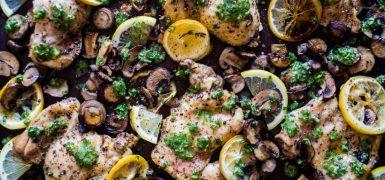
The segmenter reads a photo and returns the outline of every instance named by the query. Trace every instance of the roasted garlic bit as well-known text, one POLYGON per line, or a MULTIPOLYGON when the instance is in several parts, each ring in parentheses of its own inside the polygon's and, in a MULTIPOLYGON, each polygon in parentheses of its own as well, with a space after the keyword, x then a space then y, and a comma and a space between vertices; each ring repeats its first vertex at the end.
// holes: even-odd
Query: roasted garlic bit
POLYGON ((271 47, 271 61, 273 65, 279 68, 284 68, 288 67, 291 63, 291 59, 288 57, 288 53, 287 46, 284 44, 272 44, 271 47))
POLYGON ((104 7, 97 10, 96 11, 93 18, 93 22, 96 27, 100 30, 106 30, 112 27, 115 22, 115 18, 114 13, 109 9, 104 7))
POLYGON ((104 106, 99 102, 95 100, 88 100, 90 101, 86 101, 81 104, 80 113, 80 115, 83 119, 85 123, 88 127, 95 128, 99 126, 105 121, 106 117, 106 110, 104 106))
POLYGON ((87 32, 84 37, 84 50, 83 57, 87 58, 88 59, 96 58, 98 50, 98 41, 99 33, 97 32, 87 32))
POLYGON ((20 64, 16 57, 12 54, 6 51, 0 51, 0 76, 4 76, 8 77, 12 75, 16 75, 18 73, 20 64))
POLYGON ((48 81, 50 82, 43 87, 43 91, 51 96, 56 97, 63 97, 67 95, 68 95, 69 91, 69 87, 67 81, 68 80, 57 78, 52 78, 48 81))
POLYGON ((6 22, 5 27, 4 25, 5 30, 10 38, 13 39, 21 39, 26 33, 28 29, 28 23, 26 17, 18 14, 11 16, 6 22))

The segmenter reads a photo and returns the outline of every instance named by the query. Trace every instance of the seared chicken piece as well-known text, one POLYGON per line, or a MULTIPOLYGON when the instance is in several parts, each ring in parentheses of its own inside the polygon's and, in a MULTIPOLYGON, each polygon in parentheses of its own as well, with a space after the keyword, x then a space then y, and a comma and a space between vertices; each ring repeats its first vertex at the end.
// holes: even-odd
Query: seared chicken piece
POLYGON ((35 62, 53 69, 58 70, 68 67, 80 53, 82 46, 82 40, 81 31, 86 23, 91 11, 91 7, 81 3, 76 0, 33 0, 33 12, 35 12, 44 9, 48 12, 44 18, 35 20, 35 28, 30 40, 29 46, 30 50, 29 57, 35 62), (48 45, 60 50, 61 52, 60 56, 56 59, 40 59, 34 55, 34 48, 41 44, 48 45), (74 18, 73 21, 69 19, 74 18))
POLYGON ((310 102, 305 106, 292 112, 286 117, 285 121, 282 125, 283 127, 280 133, 276 135, 276 139, 280 142, 285 156, 291 159, 299 158, 301 155, 301 147, 305 138, 309 138, 314 154, 310 163, 318 172, 318 176, 322 176, 326 179, 333 179, 337 178, 346 179, 350 179, 365 178, 372 169, 378 158, 378 151, 381 139, 381 136, 372 136, 360 134, 351 128, 344 120, 339 110, 337 98, 324 102, 319 99, 314 100, 310 102), (295 133, 286 130, 297 125, 297 132, 295 133), (311 119, 319 121, 313 123, 303 119, 311 119), (341 171, 339 175, 334 174, 335 170, 341 171), (337 169, 337 167, 345 168, 345 170, 337 169), (360 167, 364 168, 361 172, 360 167), (317 133, 316 128, 319 128, 317 133))
POLYGON ((221 173, 220 170, 219 162, 217 160, 216 162, 210 163, 208 164, 202 172, 201 179, 206 180, 225 180, 225 179, 221 173))
POLYGON ((105 135, 99 135, 94 132, 80 133, 78 128, 79 126, 78 113, 80 106, 79 101, 74 98, 70 98, 47 107, 39 114, 28 127, 14 142, 14 150, 13 148, 14 157, 26 163, 39 164, 43 164, 45 173, 46 179, 86 179, 97 176, 101 177, 105 177, 110 169, 114 166, 119 159, 126 155, 133 154, 129 148, 135 145, 138 140, 138 138, 130 134, 124 133, 119 134, 116 139, 105 135), (67 149, 68 144, 72 143, 79 148, 84 140, 88 140, 96 152, 97 158, 93 166, 89 167, 81 167, 73 155, 67 149), (58 119, 66 122, 66 126, 53 130, 51 125, 58 119), (29 130, 35 127, 39 127, 43 130, 41 134, 37 136, 31 136, 29 130))
POLYGON ((211 33, 224 42, 234 46, 241 46, 246 44, 262 30, 262 26, 260 22, 260 19, 257 6, 255 0, 249 0, 250 5, 249 12, 249 16, 243 20, 237 23, 233 22, 226 22, 222 20, 217 16, 218 6, 221 3, 226 3, 222 0, 207 0, 208 4, 201 7, 193 4, 191 0, 167 0, 164 6, 165 12, 165 16, 170 18, 173 21, 184 19, 194 19, 199 21, 208 28, 211 33))
POLYGON ((329 25, 329 23, 334 22, 332 21, 337 21, 345 25, 349 28, 350 28, 352 33, 358 33, 361 27, 361 22, 358 18, 358 10, 359 10, 361 6, 361 2, 358 0, 340 0, 339 3, 332 5, 324 6, 322 11, 322 16, 320 24, 325 27, 329 25))
POLYGON ((243 112, 241 108, 235 106, 229 111, 225 110, 222 106, 232 98, 232 94, 227 91, 222 89, 223 79, 215 73, 211 67, 196 63, 190 60, 186 60, 182 64, 186 66, 194 72, 190 77, 190 82, 193 87, 199 85, 202 89, 197 93, 186 93, 180 99, 180 103, 178 107, 171 109, 171 115, 163 121, 160 140, 152 153, 152 159, 157 165, 165 167, 165 170, 172 176, 177 179, 189 179, 193 173, 201 173, 204 168, 208 165, 212 153, 224 143, 242 130, 243 120, 243 112), (219 98, 213 98, 213 92, 221 92, 224 94, 219 98), (163 164, 168 164, 167 168, 163 164))

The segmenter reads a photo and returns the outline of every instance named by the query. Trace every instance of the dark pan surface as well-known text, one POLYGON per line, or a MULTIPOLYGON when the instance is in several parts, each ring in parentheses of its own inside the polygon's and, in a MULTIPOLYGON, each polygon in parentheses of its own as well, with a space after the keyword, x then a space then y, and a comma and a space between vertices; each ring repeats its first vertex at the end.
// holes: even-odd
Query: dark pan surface
MULTIPOLYGON (((270 50, 270 44, 275 43, 286 43, 291 51, 295 52, 298 43, 287 43, 275 38, 268 28, 266 14, 268 1, 260 6, 260 10, 261 20, 264 28, 261 34, 261 44, 255 52, 259 54, 263 53, 267 54, 270 50)), ((82 100, 80 93, 76 88, 76 85, 80 83, 84 83, 87 78, 87 75, 79 78, 75 78, 75 71, 73 67, 71 67, 59 72, 52 72, 55 76, 63 78, 68 80, 70 87, 70 92, 68 97, 76 97, 80 100, 82 100)), ((134 153, 139 154, 146 158, 150 164, 156 175, 164 179, 172 179, 169 175, 160 168, 155 166, 151 159, 150 155, 154 145, 141 140, 135 148, 133 149, 134 153)), ((219 66, 218 61, 219 56, 226 45, 218 40, 213 36, 211 36, 213 47, 213 53, 200 62, 201 63, 209 65, 214 68, 217 73, 222 74, 222 71, 219 66)), ((22 179, 44 179, 42 168, 38 166, 35 166, 23 176, 22 179)), ((285 161, 278 161, 278 166, 272 174, 264 179, 289 179, 284 176, 283 169, 285 162, 285 161)), ((187 80, 175 78, 174 80, 178 89, 178 97, 184 94, 188 86, 187 80)), ((23 53, 15 54, 20 62, 21 65, 20 72, 30 60, 27 56, 28 52, 27 48, 23 53)), ((0 28, 0 51, 10 51, 6 47, 7 36, 3 28, 0 28)), ((21 130, 11 131, 0 126, 0 139, 10 136, 15 136, 23 131, 21 130)), ((178 69, 178 64, 168 58, 165 62, 157 66, 164 67, 172 71, 178 69)), ((379 74, 385 74, 385 61, 382 62, 378 60, 373 73, 374 75, 379 74)), ((46 94, 44 94, 45 107, 60 100, 60 98, 54 98, 46 94)), ((377 166, 381 166, 385 165, 385 150, 382 143, 379 154, 380 154, 380 160, 377 164, 377 166)), ((25 15, 30 8, 32 3, 30 1, 20 9, 18 13, 25 15)), ((327 40, 325 35, 319 30, 308 38, 319 37, 325 40, 327 40)), ((308 175, 312 172, 310 167, 306 167, 299 172, 308 175)), ((0 77, 0 87, 2 87, 10 78, 0 77)), ((165 106, 161 111, 164 117, 168 116, 169 109, 165 106)), ((0 19, 0 27, 4 27, 6 19, 3 15, 0 19)), ((28 44, 28 35, 27 38, 21 41, 20 44, 24 45, 28 44)), ((213 162, 218 159, 219 150, 212 158, 213 162)), ((112 3, 112 7, 118 7, 119 2, 113 1, 112 3)), ((346 80, 344 79, 335 79, 339 85, 346 80)), ((99 133, 105 133, 103 129, 99 129, 99 133)), ((129 127, 127 132, 133 132, 129 127)), ((148 69, 152 69, 154 67, 148 67, 148 69)), ((273 137, 273 135, 268 136, 266 137, 273 137)), ((330 48, 334 45, 330 44, 330 48)))

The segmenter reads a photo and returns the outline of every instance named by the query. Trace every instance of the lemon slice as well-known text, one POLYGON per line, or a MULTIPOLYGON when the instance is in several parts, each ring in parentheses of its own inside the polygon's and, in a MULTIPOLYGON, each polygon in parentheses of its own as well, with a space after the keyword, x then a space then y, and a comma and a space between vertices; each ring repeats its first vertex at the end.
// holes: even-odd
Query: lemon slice
POLYGON ((146 44, 147 40, 151 33, 152 29, 155 25, 156 23, 156 19, 152 17, 144 16, 139 16, 129 19, 121 24, 114 33, 112 39, 114 47, 124 46, 129 41, 133 43, 135 45, 142 45, 146 44))
POLYGON ((241 73, 241 74, 244 78, 246 84, 253 96, 254 96, 261 91, 268 89, 277 89, 280 93, 282 97, 281 106, 280 112, 275 115, 274 119, 266 121, 269 130, 271 130, 278 126, 282 121, 287 111, 288 103, 288 96, 286 87, 284 83, 275 75, 267 71, 261 70, 249 70, 241 73))
POLYGON ((98 6, 102 5, 102 2, 97 0, 80 0, 80 2, 81 2, 88 5, 93 6, 98 6))
POLYGON ((210 39, 209 33, 207 29, 204 25, 197 21, 189 19, 184 19, 175 22, 166 30, 164 34, 162 43, 164 48, 168 54, 173 60, 178 62, 187 59, 191 59, 197 61, 202 59, 211 52, 211 48, 210 39))
POLYGON ((44 101, 42 89, 40 85, 36 83, 29 87, 25 87, 20 84, 22 83, 16 83, 16 77, 8 82, 0 91, 0 124, 5 127, 12 130, 26 128, 26 123, 34 119, 42 110, 44 105, 44 101), (3 105, 7 104, 8 101, 11 106, 7 108, 3 105), (10 88, 14 88, 13 90, 9 90, 10 88))
POLYGON ((373 180, 384 180, 385 178, 385 166, 381 166, 383 167, 379 167, 373 170, 372 170, 371 174, 373 178, 373 180))
POLYGON ((0 179, 7 180, 14 180, 18 179, 27 171, 28 171, 31 166, 30 164, 27 164, 15 161, 14 159, 12 149, 13 151, 13 140, 17 137, 15 137, 4 146, 1 151, 0 156, 0 173, 1 177, 0 179))
POLYGON ((131 126, 138 134, 141 138, 145 140, 154 144, 157 144, 159 134, 162 120, 162 115, 157 114, 148 110, 141 106, 133 106, 131 110, 130 116, 130 120, 131 126))
POLYGON ((271 0, 268 10, 268 22, 270 29, 275 36, 281 39, 292 42, 300 41, 308 36, 317 29, 322 13, 322 6, 319 0, 302 0, 298 1, 278 0, 271 0))
POLYGON ((364 76, 357 76, 349 79, 342 87, 339 96, 339 107, 344 118, 347 123, 354 129, 359 132, 363 134, 367 134, 374 135, 381 134, 385 132, 385 91, 383 87, 373 78, 364 76))
POLYGON ((225 143, 220 152, 219 162, 220 168, 220 170, 223 176, 228 180, 232 180, 241 179, 234 172, 234 167, 235 169, 237 163, 240 161, 243 163, 247 163, 251 161, 252 159, 252 153, 249 153, 245 151, 245 146, 247 145, 247 141, 243 136, 239 135, 235 136, 225 143))
POLYGON ((26 2, 28 1, 26 0, 0 0, 0 5, 2 10, 7 17, 11 16, 13 14, 26 2))
POLYGON ((111 169, 106 179, 108 180, 123 179, 145 179, 147 171, 148 171, 149 167, 148 163, 144 158, 139 155, 130 155, 126 157, 119 160, 115 166, 111 169))

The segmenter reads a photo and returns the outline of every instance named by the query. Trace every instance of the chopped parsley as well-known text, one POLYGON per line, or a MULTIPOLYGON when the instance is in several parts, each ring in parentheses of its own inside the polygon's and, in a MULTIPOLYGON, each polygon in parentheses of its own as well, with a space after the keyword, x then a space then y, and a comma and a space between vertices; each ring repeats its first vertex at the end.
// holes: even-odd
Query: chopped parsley
POLYGON ((331 131, 329 135, 331 141, 337 141, 341 139, 341 134, 339 132, 335 131, 331 131))
POLYGON ((343 141, 340 147, 341 150, 345 152, 347 152, 349 149, 349 142, 347 141, 343 141))
POLYGON ((199 180, 200 176, 198 172, 196 171, 194 171, 191 176, 191 179, 194 180, 199 180))
POLYGON ((337 155, 339 156, 334 156, 329 158, 322 163, 322 167, 326 170, 327 175, 328 175, 333 178, 338 178, 342 176, 347 172, 347 168, 345 164, 344 163, 344 157, 341 155, 337 155))
POLYGON ((199 128, 196 124, 192 122, 188 122, 187 126, 190 133, 195 133, 199 132, 199 128))
POLYGON ((115 16, 115 21, 117 26, 118 24, 118 26, 124 22, 129 19, 129 14, 125 12, 118 12, 115 16))
POLYGON ((126 96, 127 87, 125 81, 123 79, 119 79, 121 80, 114 81, 112 85, 114 95, 118 97, 118 98, 122 98, 122 97, 126 96))
POLYGON ((364 167, 363 169, 363 164, 361 162, 354 160, 351 163, 350 161, 350 166, 351 170, 355 175, 357 177, 362 177, 364 175, 365 171, 364 167))
POLYGON ((377 82, 381 84, 382 85, 384 85, 385 83, 385 75, 380 75, 375 78, 377 82))
POLYGON ((223 108, 224 109, 228 111, 230 111, 236 107, 236 104, 238 100, 238 97, 234 95, 232 95, 227 102, 224 103, 223 108))
POLYGON ((10 141, 11 141, 12 137, 10 136, 6 136, 8 137, 3 138, 1 142, 3 147, 4 146, 10 141))
POLYGON ((298 101, 294 100, 296 101, 291 102, 289 105, 289 110, 292 111, 298 108, 299 108, 300 105, 298 101))
POLYGON ((66 149, 70 154, 74 156, 76 161, 79 165, 79 166, 89 168, 93 166, 96 162, 98 158, 98 154, 96 150, 92 145, 90 141, 86 139, 84 139, 83 141, 82 139, 82 144, 80 146, 76 147, 74 143, 70 142, 69 141, 66 145, 66 149))
POLYGON ((37 44, 33 49, 33 53, 38 59, 43 60, 54 60, 58 59, 61 54, 61 51, 58 49, 50 45, 42 44, 37 44))
POLYGON ((34 13, 34 17, 33 15, 34 19, 38 20, 36 19, 43 19, 47 14, 47 10, 45 8, 39 7, 38 7, 34 13))
POLYGON ((219 100, 223 95, 223 91, 221 90, 216 90, 212 92, 211 93, 211 97, 214 99, 219 100))
POLYGON ((75 19, 75 17, 73 14, 69 14, 68 11, 65 10, 61 4, 56 3, 51 6, 51 12, 52 19, 55 25, 55 27, 61 30, 67 30, 70 28, 71 24, 75 19))
POLYGON ((239 159, 239 161, 238 159, 234 167, 233 173, 239 177, 244 177, 245 175, 244 171, 243 170, 244 167, 245 169, 246 165, 242 160, 243 159, 239 159))
POLYGON ((373 17, 372 17, 365 19, 362 23, 361 27, 361 31, 365 32, 366 31, 372 31, 377 29, 381 27, 381 22, 380 20, 373 17))
POLYGON ((166 135, 164 139, 165 144, 173 150, 175 150, 174 151, 178 157, 184 160, 188 160, 193 158, 194 157, 194 153, 192 149, 192 141, 191 137, 188 134, 181 132, 177 133, 174 133, 166 135))
POLYGON ((153 63, 160 63, 164 61, 166 56, 164 55, 166 55, 163 49, 160 45, 156 43, 152 43, 149 48, 146 48, 140 52, 138 56, 139 62, 150 64, 153 63))
POLYGON ((242 21, 247 18, 250 14, 249 9, 250 9, 250 5, 249 0, 223 0, 222 2, 218 4, 218 9, 216 12, 217 17, 222 20, 226 22, 234 23, 238 23, 242 21))
POLYGON ((196 94, 197 93, 201 91, 201 85, 199 81, 198 83, 197 83, 193 86, 192 86, 187 89, 188 91, 188 92, 196 94))
POLYGON ((285 117, 284 121, 281 125, 281 127, 285 130, 289 137, 292 137, 296 135, 299 131, 299 127, 294 121, 294 115, 292 114, 289 114, 285 115, 285 117))
POLYGON ((4 27, 6 32, 8 33, 12 33, 15 32, 20 29, 21 25, 21 23, 14 17, 10 17, 12 18, 8 19, 4 27))
POLYGON ((175 75, 178 77, 186 77, 192 74, 192 71, 189 69, 181 69, 177 71, 176 71, 175 75))
POLYGON ((198 149, 202 150, 206 150, 210 148, 212 144, 210 139, 208 137, 204 136, 203 137, 199 137, 197 140, 197 145, 198 149))
POLYGON ((307 109, 304 109, 300 111, 300 114, 299 119, 304 122, 308 122, 317 123, 319 121, 317 117, 311 114, 311 111, 307 109))
POLYGON ((63 118, 58 118, 54 120, 49 124, 46 132, 48 137, 52 136, 55 136, 60 129, 63 129, 67 127, 68 122, 63 118))
POLYGON ((49 85, 55 88, 61 87, 60 86, 60 80, 57 78, 51 78, 49 82, 49 85))
POLYGON ((15 81, 18 82, 19 82, 23 81, 23 75, 19 74, 15 77, 15 81))
POLYGON ((323 133, 323 129, 320 127, 318 127, 311 130, 311 135, 314 139, 318 139, 318 138, 322 137, 323 133))
POLYGON ((342 47, 336 48, 330 51, 327 57, 328 60, 333 62, 334 63, 339 63, 350 66, 354 64, 359 55, 358 50, 355 48, 349 46, 346 46, 342 47))
POLYGON ((114 111, 118 118, 121 119, 125 119, 123 118, 127 117, 128 113, 129 113, 129 109, 127 105, 124 103, 122 103, 120 104, 114 108, 114 111))
POLYGON ((84 59, 79 59, 81 60, 76 61, 75 66, 76 77, 79 77, 87 73, 88 72, 88 68, 89 66, 88 61, 84 59))
POLYGON ((38 126, 31 126, 33 127, 29 127, 27 131, 29 137, 34 141, 38 139, 43 132, 45 130, 42 127, 38 126))

